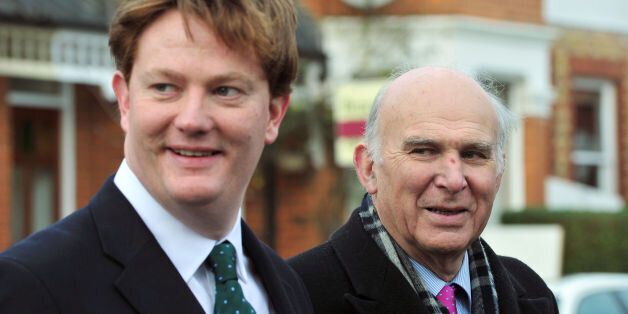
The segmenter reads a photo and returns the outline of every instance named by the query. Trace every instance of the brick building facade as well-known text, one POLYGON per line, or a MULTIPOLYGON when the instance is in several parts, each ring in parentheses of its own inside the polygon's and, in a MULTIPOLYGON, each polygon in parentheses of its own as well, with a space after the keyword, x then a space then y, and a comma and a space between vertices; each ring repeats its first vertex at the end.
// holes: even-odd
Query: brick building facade
MULTIPOLYGON (((397 66, 405 64, 453 64, 466 69, 486 73, 503 84, 503 96, 506 102, 522 119, 508 149, 508 168, 496 205, 499 210, 569 205, 567 194, 575 191, 611 208, 628 199, 628 48, 627 33, 555 25, 546 11, 551 0, 389 0, 381 7, 359 8, 344 0, 301 0, 301 6, 310 12, 321 30, 321 38, 298 32, 303 60, 291 110, 281 131, 279 142, 266 153, 251 182, 244 206, 244 216, 258 234, 285 256, 291 256, 323 241, 342 223, 363 192, 350 168, 334 160, 334 128, 330 116, 335 107, 334 94, 339 87, 366 79, 380 78, 397 66), (604 147, 594 153, 574 144, 579 127, 605 142, 604 147), (320 39, 326 59, 316 50, 320 39), (586 112, 598 112, 595 119, 586 118, 586 112), (614 127, 605 129, 610 115, 614 127), (605 139, 610 133, 612 144, 605 139)), ((0 248, 5 248, 18 238, 15 225, 39 224, 16 214, 16 155, 15 132, 28 132, 15 129, 12 113, 17 108, 24 110, 47 108, 58 115, 56 158, 58 162, 42 186, 55 186, 56 211, 42 218, 55 220, 86 204, 105 179, 115 171, 122 157, 123 134, 118 124, 117 109, 107 88, 113 70, 106 51, 106 26, 61 20, 53 27, 34 27, 26 20, 3 19, 0 23, 0 248), (42 41, 30 41, 32 47, 60 47, 81 46, 86 49, 57 54, 45 49, 30 55, 22 50, 8 49, 10 38, 30 32, 42 41), (19 88, 30 83, 45 82, 51 86, 24 92, 19 88), (54 105, 40 99, 51 87, 54 105), (104 61, 83 55, 84 51, 96 51, 104 61), (62 45, 57 40, 74 40, 71 45, 62 45)), ((108 1, 89 0, 96 6, 108 1)), ((314 23, 302 17, 301 24, 314 23)), ((39 188, 31 188, 30 196, 39 188)))
MULTIPOLYGON (((0 251, 20 239, 85 205, 108 177, 114 173, 123 157, 124 134, 119 125, 119 114, 109 85, 114 70, 107 47, 107 25, 114 8, 114 3, 106 0, 53 0, 32 8, 26 3, 0 3, 0 251), (51 120, 50 125, 42 126, 41 120, 51 120)), ((336 169, 323 153, 314 170, 309 156, 306 164, 295 167, 268 156, 259 168, 247 195, 244 214, 263 239, 280 247, 280 251, 294 254, 323 240, 330 231, 311 223, 320 219, 319 208, 338 208, 333 198, 319 199, 317 195, 326 194, 336 186, 336 169), (275 203, 269 203, 271 193, 275 203), (314 194, 302 193, 310 189, 314 194)), ((318 89, 324 74, 324 57, 320 49, 320 39, 314 23, 306 12, 299 10, 298 46, 301 59, 300 77, 293 96, 293 111, 299 111, 301 128, 313 120, 303 118, 314 110, 312 103, 319 102, 318 89)), ((295 155, 285 130, 281 136, 287 144, 276 144, 274 149, 295 155)), ((306 138, 309 146, 323 145, 306 138)), ((298 155, 305 156, 304 146, 300 145, 298 155)))
POLYGON ((399 65, 443 64, 487 74, 505 86, 504 102, 522 119, 518 131, 512 136, 508 157, 508 168, 496 206, 506 209, 519 209, 527 207, 579 207, 583 209, 618 210, 627 201, 626 141, 627 128, 625 87, 628 26, 620 21, 627 8, 608 1, 581 11, 575 10, 576 4, 560 0, 528 1, 513 0, 505 1, 489 0, 387 1, 332 0, 326 1, 302 0, 303 4, 309 8, 318 19, 323 31, 323 45, 329 58, 331 86, 341 86, 385 73, 399 65), (361 54, 355 43, 364 43, 361 54))

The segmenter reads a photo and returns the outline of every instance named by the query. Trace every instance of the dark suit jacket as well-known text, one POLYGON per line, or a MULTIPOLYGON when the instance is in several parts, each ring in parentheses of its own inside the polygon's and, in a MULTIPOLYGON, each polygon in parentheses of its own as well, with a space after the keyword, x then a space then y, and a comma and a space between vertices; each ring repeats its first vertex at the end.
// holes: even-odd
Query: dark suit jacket
MULTIPOLYGON (((373 239, 364 229, 356 210, 352 214, 347 223, 334 233, 329 241, 311 250, 301 254, 289 260, 291 265, 303 279, 309 291, 316 313, 430 313, 401 273, 379 248, 373 239)), ((530 268, 518 260, 506 257, 499 257, 485 244, 495 281, 499 302, 500 313, 557 313, 557 305, 552 293, 538 275, 530 268)))
MULTIPOLYGON (((48 228, 25 239, 0 255, 0 313, 203 313, 202 308, 165 253, 130 204, 110 178, 87 206, 48 228)), ((257 239, 252 231, 243 222, 242 231, 245 254, 250 257, 259 276, 268 294, 269 300, 277 313, 312 313, 311 304, 303 283, 289 266, 269 248, 257 239)))

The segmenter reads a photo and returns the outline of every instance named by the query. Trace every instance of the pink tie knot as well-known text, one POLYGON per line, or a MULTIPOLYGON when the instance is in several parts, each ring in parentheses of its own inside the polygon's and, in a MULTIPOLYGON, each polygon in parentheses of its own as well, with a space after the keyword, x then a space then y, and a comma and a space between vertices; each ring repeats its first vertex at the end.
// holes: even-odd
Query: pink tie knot
POLYGON ((450 284, 452 285, 447 285, 443 287, 436 297, 438 300, 440 302, 447 308, 450 314, 455 314, 457 313, 455 295, 455 289, 456 285, 454 284, 450 284))

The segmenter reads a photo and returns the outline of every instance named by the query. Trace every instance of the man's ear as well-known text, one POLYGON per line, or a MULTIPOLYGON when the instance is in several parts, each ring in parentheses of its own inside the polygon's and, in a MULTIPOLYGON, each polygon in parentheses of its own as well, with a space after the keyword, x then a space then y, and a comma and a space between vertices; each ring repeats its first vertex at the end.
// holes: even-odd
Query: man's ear
POLYGON ((281 123, 287 111, 290 99, 290 95, 285 95, 283 96, 279 96, 271 99, 269 106, 269 119, 266 130, 265 139, 265 144, 269 144, 273 143, 276 139, 278 135, 278 131, 281 123))
POLYGON ((354 151, 354 166, 356 170, 358 178, 362 185, 366 190, 370 194, 375 194, 377 191, 377 179, 373 167, 374 167, 374 163, 372 159, 369 155, 366 145, 363 143, 359 143, 356 147, 354 151))
POLYGON ((120 124, 123 130, 126 132, 128 131, 129 109, 129 99, 128 86, 123 74, 119 71, 116 71, 113 77, 112 82, 112 87, 114 91, 117 100, 120 113, 120 124))

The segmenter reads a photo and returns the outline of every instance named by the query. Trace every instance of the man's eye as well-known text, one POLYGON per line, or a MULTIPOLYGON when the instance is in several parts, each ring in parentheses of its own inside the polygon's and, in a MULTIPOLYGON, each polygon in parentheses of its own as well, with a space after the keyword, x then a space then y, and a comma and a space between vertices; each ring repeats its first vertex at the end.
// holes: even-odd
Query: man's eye
POLYGON ((169 93, 175 91, 175 86, 171 85, 173 84, 161 83, 160 83, 152 85, 153 89, 160 93, 169 93))
POLYGON ((236 88, 227 86, 221 86, 217 88, 214 91, 215 94, 224 97, 232 97, 240 93, 240 90, 236 88))
POLYGON ((461 157, 467 159, 485 159, 487 158, 487 154, 482 152, 476 151, 465 151, 461 153, 461 157))
POLYGON ((433 149, 429 148, 414 148, 411 150, 411 154, 424 155, 432 154, 434 151, 433 149))

